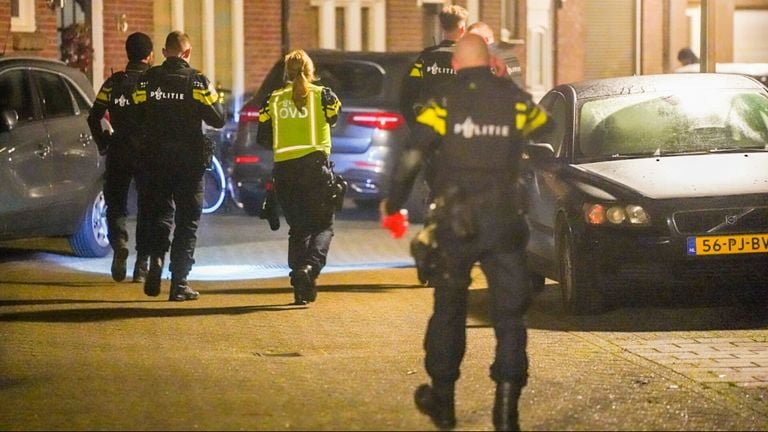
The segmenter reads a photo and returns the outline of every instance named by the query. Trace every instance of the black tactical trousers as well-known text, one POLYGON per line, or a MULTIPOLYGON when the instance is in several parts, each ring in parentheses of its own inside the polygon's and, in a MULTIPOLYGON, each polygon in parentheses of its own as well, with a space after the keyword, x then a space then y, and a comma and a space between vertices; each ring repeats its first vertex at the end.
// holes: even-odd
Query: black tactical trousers
POLYGON ((325 265, 333 233, 334 208, 330 201, 329 184, 332 178, 331 170, 328 165, 326 156, 321 152, 316 152, 301 158, 276 163, 274 173, 277 198, 289 227, 288 265, 293 271, 305 265, 312 265, 314 272, 313 276, 317 276, 325 265))
POLYGON ((148 183, 149 189, 147 211, 151 224, 149 231, 151 256, 164 256, 170 247, 170 260, 169 269, 175 278, 186 278, 194 263, 194 254, 200 217, 202 213, 203 197, 203 169, 184 169, 181 165, 164 170, 153 169, 148 183), (173 240, 168 239, 173 229, 173 240))
POLYGON ((128 197, 130 185, 133 179, 137 195, 136 251, 138 255, 148 255, 148 240, 147 219, 144 213, 144 204, 146 200, 147 186, 147 175, 137 168, 136 155, 122 154, 117 148, 107 153, 106 162, 104 190, 105 201, 107 206, 106 214, 107 218, 109 242, 113 248, 123 247, 127 244, 129 237, 126 226, 126 222, 128 214, 128 197))
POLYGON ((460 367, 465 351, 470 273, 475 263, 479 262, 487 280, 489 295, 490 315, 497 341, 495 359, 490 369, 490 377, 497 382, 511 382, 523 385, 527 382, 528 361, 526 352, 527 336, 524 315, 531 298, 531 289, 525 265, 525 241, 527 237, 527 229, 524 224, 502 227, 494 226, 493 217, 480 222, 478 234, 471 239, 459 239, 449 234, 438 235, 438 270, 430 281, 434 287, 434 310, 428 326, 424 344, 426 353, 425 364, 427 372, 435 382, 452 383, 460 377, 460 367))

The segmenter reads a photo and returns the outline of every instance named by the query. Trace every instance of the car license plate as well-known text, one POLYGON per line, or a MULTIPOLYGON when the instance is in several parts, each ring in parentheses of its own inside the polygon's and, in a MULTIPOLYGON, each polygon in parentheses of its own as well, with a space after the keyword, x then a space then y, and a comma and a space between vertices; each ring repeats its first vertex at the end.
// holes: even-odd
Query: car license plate
POLYGON ((768 234, 748 234, 746 235, 710 236, 687 237, 687 254, 690 256, 715 255, 753 253, 768 253, 768 234))

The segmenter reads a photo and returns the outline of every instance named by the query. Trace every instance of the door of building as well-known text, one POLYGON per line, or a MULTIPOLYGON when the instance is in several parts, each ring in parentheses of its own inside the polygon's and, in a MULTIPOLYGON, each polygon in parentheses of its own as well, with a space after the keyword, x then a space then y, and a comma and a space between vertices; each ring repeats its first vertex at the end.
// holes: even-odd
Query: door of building
POLYGON ((553 87, 554 81, 553 44, 553 32, 554 12, 552 0, 527 0, 527 60, 526 79, 527 89, 537 101, 549 90, 553 87))

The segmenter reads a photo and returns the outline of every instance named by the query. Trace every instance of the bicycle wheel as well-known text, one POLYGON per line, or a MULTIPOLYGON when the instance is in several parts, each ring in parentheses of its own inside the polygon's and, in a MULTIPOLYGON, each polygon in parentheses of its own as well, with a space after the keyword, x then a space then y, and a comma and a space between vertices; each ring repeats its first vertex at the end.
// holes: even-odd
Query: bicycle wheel
POLYGON ((203 204, 202 214, 206 214, 213 213, 221 207, 224 201, 226 194, 226 182, 223 170, 218 159, 214 156, 212 160, 211 168, 207 169, 204 175, 203 204))

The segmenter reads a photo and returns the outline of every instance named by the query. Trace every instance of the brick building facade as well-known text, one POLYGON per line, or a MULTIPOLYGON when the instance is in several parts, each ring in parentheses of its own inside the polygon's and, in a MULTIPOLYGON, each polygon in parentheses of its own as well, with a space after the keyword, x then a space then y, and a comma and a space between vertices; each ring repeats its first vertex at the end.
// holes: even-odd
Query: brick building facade
MULTIPOLYGON (((0 2, 0 30, 0 43, 6 55, 31 55, 52 58, 60 58, 58 29, 64 16, 60 9, 80 5, 91 29, 94 50, 93 80, 96 87, 113 71, 125 66, 124 39, 131 32, 141 31, 151 35, 156 44, 158 61, 165 34, 178 24, 193 36, 193 65, 211 76, 223 86, 245 92, 255 91, 282 50, 282 2, 278 0, 11 0, 0 2), (33 8, 31 27, 20 29, 18 16, 13 23, 10 15, 28 15, 33 8)), ((677 66, 676 55, 678 49, 691 44, 691 9, 699 6, 700 0, 456 0, 457 4, 467 7, 473 17, 489 24, 499 37, 504 27, 512 28, 515 49, 531 86, 539 84, 538 91, 559 83, 597 77, 637 73, 658 73, 672 70, 677 66), (511 7, 514 11, 513 24, 505 24, 511 7), (545 11, 529 9, 536 4, 545 11)), ((347 47, 393 51, 419 51, 433 39, 435 12, 451 1, 429 0, 288 0, 289 18, 287 22, 289 48, 347 47), (362 34, 351 34, 350 27, 362 34)), ((717 0, 720 28, 717 40, 718 61, 730 61, 734 58, 733 15, 743 10, 768 12, 768 0, 717 0)))

